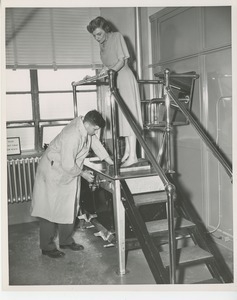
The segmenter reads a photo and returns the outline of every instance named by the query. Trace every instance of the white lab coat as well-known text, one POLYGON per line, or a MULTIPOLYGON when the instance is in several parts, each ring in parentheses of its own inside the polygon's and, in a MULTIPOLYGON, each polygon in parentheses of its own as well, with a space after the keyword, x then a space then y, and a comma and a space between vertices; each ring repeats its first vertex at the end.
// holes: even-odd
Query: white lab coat
POLYGON ((32 211, 31 215, 35 217, 40 217, 55 223, 64 224, 69 224, 73 223, 75 211, 78 212, 79 208, 80 184, 80 174, 82 171, 84 159, 86 158, 91 147, 97 156, 103 161, 109 155, 96 136, 89 136, 83 124, 81 117, 77 117, 69 123, 55 139, 50 143, 48 148, 42 156, 36 174, 33 192, 32 207, 32 211))

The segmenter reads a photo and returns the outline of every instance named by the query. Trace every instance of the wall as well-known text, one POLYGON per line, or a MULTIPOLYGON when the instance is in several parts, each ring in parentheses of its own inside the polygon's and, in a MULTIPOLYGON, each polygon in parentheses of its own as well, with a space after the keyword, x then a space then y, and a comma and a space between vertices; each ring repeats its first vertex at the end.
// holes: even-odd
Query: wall
MULTIPOLYGON (((211 137, 218 145, 226 157, 231 161, 232 157, 231 148, 232 122, 231 71, 231 14, 230 7, 192 7, 190 8, 168 8, 154 14, 151 18, 152 44, 152 60, 153 72, 161 71, 167 68, 179 73, 190 71, 196 71, 201 77, 196 81, 193 100, 192 113, 200 122, 211 137)), ((224 170, 206 147, 194 129, 190 125, 181 127, 175 129, 176 141, 176 149, 175 166, 183 194, 191 200, 202 219, 206 224, 210 231, 215 231, 214 235, 226 243, 233 238, 233 218, 232 185, 224 170)))
POLYGON ((123 34, 124 37, 129 51, 130 57, 130 65, 134 67, 135 69, 136 57, 136 51, 135 30, 135 9, 134 7, 128 8, 130 7, 121 7, 115 8, 117 7, 112 7, 110 8, 102 8, 100 9, 101 13, 102 18, 103 17, 114 25, 115 29, 123 34))
POLYGON ((35 218, 31 217, 30 213, 31 201, 28 202, 11 204, 8 204, 8 224, 11 225, 25 223, 32 222, 38 220, 35 218))

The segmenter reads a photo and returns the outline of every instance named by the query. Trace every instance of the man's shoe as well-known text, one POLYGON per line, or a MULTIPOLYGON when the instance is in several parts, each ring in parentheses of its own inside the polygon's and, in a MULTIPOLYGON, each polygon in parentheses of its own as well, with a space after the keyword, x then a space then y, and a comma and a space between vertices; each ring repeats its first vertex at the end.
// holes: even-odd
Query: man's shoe
POLYGON ((72 244, 66 245, 60 245, 61 250, 62 249, 66 249, 67 248, 72 250, 75 251, 83 250, 84 248, 83 246, 74 242, 72 244))
POLYGON ((65 254, 64 252, 60 251, 59 250, 55 248, 56 249, 50 250, 42 250, 42 254, 45 255, 46 255, 52 258, 60 258, 64 256, 65 254))

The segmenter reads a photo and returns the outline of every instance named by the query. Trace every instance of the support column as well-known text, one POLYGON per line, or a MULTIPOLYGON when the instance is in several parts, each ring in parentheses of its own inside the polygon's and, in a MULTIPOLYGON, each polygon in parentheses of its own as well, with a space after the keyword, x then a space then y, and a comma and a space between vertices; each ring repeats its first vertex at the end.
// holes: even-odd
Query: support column
POLYGON ((120 275, 125 275, 126 273, 125 258, 125 212, 124 207, 121 200, 121 192, 120 181, 115 179, 114 184, 113 198, 114 214, 115 225, 116 235, 117 244, 118 258, 118 262, 119 264, 117 273, 120 275))

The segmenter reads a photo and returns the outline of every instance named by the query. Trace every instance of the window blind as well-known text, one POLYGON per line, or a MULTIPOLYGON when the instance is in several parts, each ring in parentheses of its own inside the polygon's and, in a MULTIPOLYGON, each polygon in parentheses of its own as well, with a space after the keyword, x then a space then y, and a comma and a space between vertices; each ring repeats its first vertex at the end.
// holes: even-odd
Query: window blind
POLYGON ((91 34, 87 31, 86 27, 92 19, 100 14, 99 8, 76 8, 6 8, 6 60, 7 68, 17 69, 20 68, 51 68, 55 69, 62 68, 95 68, 100 66, 101 62, 99 52, 99 46, 91 34))

